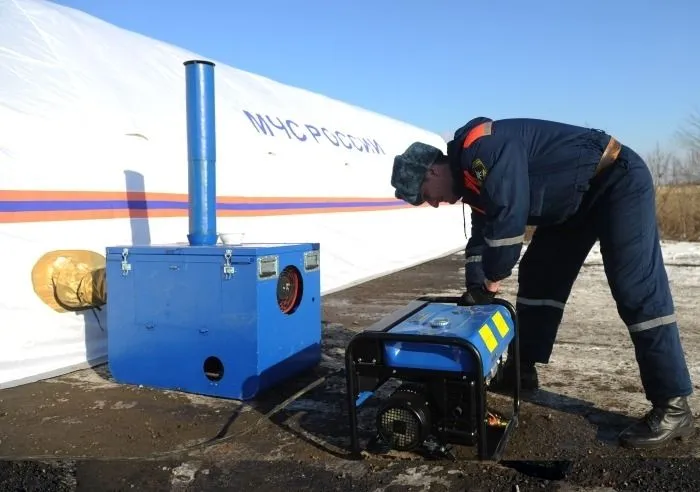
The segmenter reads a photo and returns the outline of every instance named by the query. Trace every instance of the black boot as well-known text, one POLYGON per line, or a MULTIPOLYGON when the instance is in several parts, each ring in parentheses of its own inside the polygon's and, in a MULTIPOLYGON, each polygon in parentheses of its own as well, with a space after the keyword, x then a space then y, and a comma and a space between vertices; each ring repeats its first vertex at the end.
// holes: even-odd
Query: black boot
MULTIPOLYGON (((515 366, 513 357, 509 357, 503 366, 501 377, 491 381, 488 390, 499 393, 512 393, 514 389, 515 377, 515 366)), ((534 363, 525 363, 521 361, 520 375, 521 385, 521 390, 526 391, 536 390, 539 386, 538 375, 534 363)))
POLYGON ((626 429, 620 434, 619 439, 622 446, 633 448, 651 448, 661 446, 674 439, 689 439, 695 432, 692 413, 686 397, 678 397, 655 403, 650 411, 640 420, 626 429))

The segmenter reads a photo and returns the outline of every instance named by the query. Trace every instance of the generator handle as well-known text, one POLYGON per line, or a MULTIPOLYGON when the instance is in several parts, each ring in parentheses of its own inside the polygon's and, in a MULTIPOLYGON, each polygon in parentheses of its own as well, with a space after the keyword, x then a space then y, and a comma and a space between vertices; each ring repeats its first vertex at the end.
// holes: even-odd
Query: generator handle
POLYGON ((416 300, 425 302, 434 303, 449 303, 458 304, 462 296, 427 296, 422 296, 417 298, 416 300))

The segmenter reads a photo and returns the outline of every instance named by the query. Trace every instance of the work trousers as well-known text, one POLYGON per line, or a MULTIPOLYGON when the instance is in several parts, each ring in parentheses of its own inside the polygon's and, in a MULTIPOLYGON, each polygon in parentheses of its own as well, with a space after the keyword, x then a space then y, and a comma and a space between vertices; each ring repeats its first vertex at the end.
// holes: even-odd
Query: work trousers
MULTIPOLYGON (((680 339, 673 301, 663 260, 656 217, 655 192, 650 171, 641 157, 624 145, 617 162, 594 178, 576 215, 563 224, 538 228, 520 263, 518 276, 519 288, 516 305, 521 333, 521 356, 523 361, 548 363, 567 300, 584 261, 595 242, 599 239, 605 272, 618 314, 626 326, 633 343, 641 380, 647 399, 653 402, 677 396, 686 396, 692 393, 692 385, 680 339)), ((599 307, 591 304, 588 308, 593 311, 599 307)))

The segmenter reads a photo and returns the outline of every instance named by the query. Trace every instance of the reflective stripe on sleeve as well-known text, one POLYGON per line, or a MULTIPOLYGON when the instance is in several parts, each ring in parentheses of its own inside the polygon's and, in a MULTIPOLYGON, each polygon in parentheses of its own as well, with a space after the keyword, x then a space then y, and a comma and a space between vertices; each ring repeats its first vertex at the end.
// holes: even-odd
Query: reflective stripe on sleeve
POLYGON ((494 239, 484 238, 484 240, 488 246, 492 247, 496 247, 516 245, 522 243, 524 240, 524 234, 517 236, 508 238, 498 239, 494 239))
POLYGON ((473 256, 467 257, 465 263, 476 263, 481 262, 482 258, 482 256, 480 255, 477 255, 473 256))

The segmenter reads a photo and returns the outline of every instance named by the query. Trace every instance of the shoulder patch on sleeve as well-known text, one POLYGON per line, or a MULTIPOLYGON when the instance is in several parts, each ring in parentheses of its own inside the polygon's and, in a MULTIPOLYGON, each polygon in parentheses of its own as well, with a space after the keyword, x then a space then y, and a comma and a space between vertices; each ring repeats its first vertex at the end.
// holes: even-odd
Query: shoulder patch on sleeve
POLYGON ((472 168, 475 176, 478 181, 482 184, 487 176, 488 171, 485 165, 481 159, 477 158, 472 161, 472 168))

